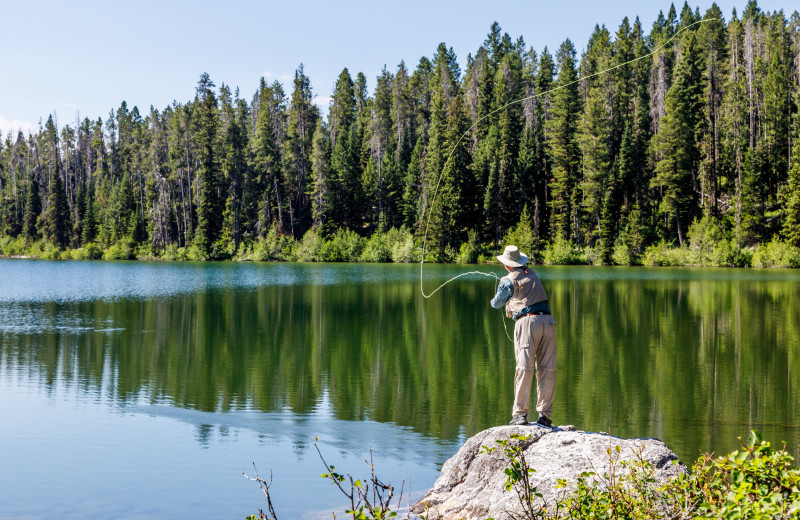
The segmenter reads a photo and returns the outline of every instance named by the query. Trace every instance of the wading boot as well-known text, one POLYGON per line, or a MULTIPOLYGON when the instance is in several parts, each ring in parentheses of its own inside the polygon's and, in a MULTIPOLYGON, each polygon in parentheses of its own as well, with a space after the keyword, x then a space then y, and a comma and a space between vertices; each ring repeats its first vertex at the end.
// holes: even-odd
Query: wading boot
POLYGON ((552 428, 552 423, 550 419, 546 416, 542 415, 541 414, 536 422, 536 424, 550 428, 552 428))
POLYGON ((524 413, 515 417, 510 421, 509 425, 524 425, 528 424, 527 417, 524 413))

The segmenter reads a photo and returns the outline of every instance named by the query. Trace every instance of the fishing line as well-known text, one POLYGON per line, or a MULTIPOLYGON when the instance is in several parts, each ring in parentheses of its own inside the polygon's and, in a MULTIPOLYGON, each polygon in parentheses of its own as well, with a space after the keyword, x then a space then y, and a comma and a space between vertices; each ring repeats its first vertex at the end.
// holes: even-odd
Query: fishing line
MULTIPOLYGON (((639 57, 603 70, 577 79, 569 83, 551 89, 544 92, 535 94, 512 101, 478 119, 461 136, 451 148, 440 173, 436 184, 426 220, 420 267, 420 290, 423 297, 428 299, 449 283, 464 276, 473 275, 480 275, 488 277, 493 277, 499 281, 500 277, 495 273, 479 271, 472 271, 459 274, 447 280, 427 295, 423 287, 423 266, 426 253, 428 229, 431 215, 436 203, 436 197, 446 166, 453 157, 457 147, 478 123, 509 106, 529 100, 539 98, 578 83, 600 75, 605 74, 619 68, 653 56, 664 48, 683 32, 696 25, 710 21, 721 21, 721 18, 706 18, 692 23, 682 28, 658 47, 649 53, 639 57)), ((503 323, 505 328, 506 324, 504 319, 503 323)), ((508 332, 506 328, 506 336, 508 332)))

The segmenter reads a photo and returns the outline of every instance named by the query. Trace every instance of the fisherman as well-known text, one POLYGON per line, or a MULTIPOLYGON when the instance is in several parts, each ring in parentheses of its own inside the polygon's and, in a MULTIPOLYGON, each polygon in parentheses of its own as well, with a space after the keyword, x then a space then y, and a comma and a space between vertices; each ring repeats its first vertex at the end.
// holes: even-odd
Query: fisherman
POLYGON ((555 322, 552 316, 546 293, 537 274, 526 266, 529 258, 515 246, 509 245, 497 258, 505 267, 509 274, 500 279, 496 294, 491 301, 491 306, 497 310, 504 306, 507 317, 515 319, 514 342, 516 365, 513 407, 511 425, 527 425, 528 404, 533 375, 535 369, 537 384, 537 402, 536 409, 539 415, 537 424, 548 427, 553 427, 550 419, 555 388, 556 350, 555 322))

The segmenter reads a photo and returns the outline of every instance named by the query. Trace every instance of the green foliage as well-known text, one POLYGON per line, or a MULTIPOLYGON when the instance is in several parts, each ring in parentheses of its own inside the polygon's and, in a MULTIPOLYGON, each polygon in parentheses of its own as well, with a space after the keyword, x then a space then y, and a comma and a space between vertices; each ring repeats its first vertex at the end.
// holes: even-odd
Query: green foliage
POLYGON ((188 253, 187 248, 181 248, 174 244, 169 244, 162 255, 163 260, 178 261, 183 261, 188 260, 188 253))
POLYGON ((135 258, 136 244, 131 238, 124 237, 106 250, 103 256, 104 260, 130 260, 135 258))
POLYGON ((530 259, 531 263, 537 263, 542 261, 542 254, 538 246, 539 242, 532 224, 532 220, 528 212, 527 203, 523 208, 519 222, 507 233, 503 239, 503 243, 516 245, 523 252, 527 254, 530 259))
POLYGON ((686 265, 687 261, 687 256, 684 249, 672 247, 664 241, 662 241, 648 247, 644 252, 642 259, 642 264, 646 266, 675 266, 686 265))
MULTIPOLYGON (((347 229, 339 229, 330 237, 326 240, 323 240, 321 245, 316 254, 312 257, 314 261, 335 262, 350 262, 358 260, 365 245, 366 241, 355 232, 347 229)), ((302 260, 302 258, 297 259, 302 260)))
POLYGON ((393 262, 398 263, 410 263, 419 261, 419 249, 415 243, 413 234, 405 228, 393 229, 389 231, 390 241, 392 243, 391 256, 393 262))
POLYGON ((556 90, 551 95, 552 105, 551 112, 552 116, 546 123, 548 134, 548 145, 553 165, 551 187, 552 198, 550 202, 554 237, 560 240, 576 239, 573 224, 577 219, 576 215, 579 210, 577 186, 580 160, 580 151, 577 137, 579 116, 581 109, 581 101, 577 83, 578 75, 575 64, 575 47, 568 38, 562 43, 557 54, 557 59, 559 70, 558 79, 555 86, 556 90))
POLYGON ((42 259, 54 260, 61 259, 66 252, 51 242, 47 241, 41 241, 41 249, 35 256, 42 259))
POLYGON ((483 248, 478 243, 478 236, 476 231, 470 230, 468 234, 468 241, 461 244, 459 252, 456 258, 456 263, 465 264, 472 264, 476 263, 483 248))
POLYGON ((220 126, 217 97, 213 90, 215 86, 208 74, 204 72, 197 83, 195 102, 197 106, 197 118, 193 120, 195 126, 198 152, 200 201, 197 210, 198 224, 193 246, 196 250, 190 255, 195 259, 202 260, 215 258, 213 245, 222 230, 222 219, 223 201, 220 195, 220 174, 218 132, 220 126))
MULTIPOLYGON (((752 430, 748 444, 726 456, 716 458, 703 454, 693 465, 691 470, 665 482, 658 481, 653 465, 643 457, 643 447, 634 450, 631 457, 621 461, 621 447, 608 448, 609 470, 601 475, 593 471, 581 473, 576 482, 558 481, 556 488, 564 490, 564 494, 553 504, 541 504, 541 495, 528 478, 535 472, 528 464, 524 452, 526 437, 514 435, 508 440, 498 441, 506 458, 506 491, 516 491, 522 514, 511 514, 512 518, 533 520, 586 519, 690 519, 788 519, 800 516, 800 469, 792 467, 793 458, 783 448, 775 451, 768 442, 763 441, 759 432, 752 430)), ((496 449, 483 446, 482 453, 490 453, 496 449)))
POLYGON ((89 242, 83 248, 74 249, 70 251, 71 258, 81 260, 95 260, 102 259, 104 252, 95 242, 89 242))
POLYGON ((239 259, 258 261, 288 261, 294 259, 294 253, 297 243, 291 236, 280 234, 275 226, 272 226, 264 237, 257 239, 255 243, 240 248, 239 259))
POLYGON ((7 256, 20 256, 25 254, 27 247, 26 239, 21 235, 16 238, 9 236, 0 236, 0 255, 7 256))
POLYGON ((604 248, 602 247, 602 243, 598 243, 596 247, 586 246, 583 250, 583 258, 585 259, 585 263, 597 266, 607 264, 604 260, 603 255, 604 248))
POLYGON ((368 239, 367 239, 362 252, 359 258, 360 261, 365 262, 377 262, 379 263, 391 261, 391 256, 392 250, 387 235, 382 233, 375 233, 368 239))
MULTIPOLYGON (((637 265, 749 265, 751 248, 778 235, 792 245, 800 247, 800 147, 791 145, 800 138, 800 93, 796 79, 798 17, 746 8, 747 17, 724 20, 717 5, 701 16, 687 7, 658 20, 650 33, 625 17, 616 33, 597 25, 578 61, 573 43, 566 39, 554 57, 546 47, 537 52, 493 24, 485 42, 468 60, 463 78, 454 50, 441 43, 432 59, 423 56, 411 76, 402 61, 394 73, 384 68, 370 94, 364 74, 343 69, 335 85, 327 119, 316 108, 310 79, 299 65, 288 97, 281 82, 261 83, 252 97, 224 84, 217 88, 206 73, 199 78, 193 99, 144 114, 124 102, 106 118, 58 127, 53 116, 28 139, 6 139, 0 150, 0 233, 80 249, 91 241, 107 249, 128 236, 137 243, 135 256, 149 258, 182 248, 190 259, 292 259, 295 242, 276 244, 270 230, 299 241, 313 227, 300 258, 355 258, 336 231, 348 228, 368 240, 357 257, 369 261, 416 261, 423 228, 430 261, 478 262, 502 241, 517 243, 535 262, 637 265), (374 235, 405 225, 414 236, 400 241, 374 235), (688 250, 670 251, 662 243, 676 243, 688 250), (702 215, 701 230, 686 238, 702 215), (551 242, 547 261, 541 244, 551 242)), ((757 254, 757 265, 793 265, 769 246, 757 254)))
POLYGON ((138 260, 155 260, 158 256, 154 250, 151 243, 147 242, 136 245, 134 252, 134 258, 138 260))
POLYGON ((694 464, 689 474, 680 476, 665 487, 666 496, 670 498, 672 510, 684 517, 708 519, 782 519, 797 518, 800 513, 800 469, 791 467, 793 459, 784 448, 775 451, 769 442, 763 441, 759 432, 752 431, 747 445, 725 456, 713 458, 709 455, 703 455, 694 464))
POLYGON ((753 253, 752 262, 753 267, 775 268, 776 267, 793 268, 800 267, 800 248, 791 245, 777 239, 775 239, 769 243, 758 246, 753 253))
MULTIPOLYGON (((380 520, 391 518, 397 518, 397 512, 391 509, 391 504, 394 493, 394 486, 381 482, 375 473, 375 466, 372 459, 372 450, 370 450, 370 460, 366 461, 370 469, 370 476, 365 479, 355 479, 351 476, 337 473, 334 465, 328 465, 317 444, 318 439, 315 437, 315 447, 327 471, 321 474, 321 478, 330 480, 332 485, 336 486, 349 501, 349 508, 345 510, 345 513, 352 516, 353 520, 365 520, 369 519, 380 520)), ((397 507, 400 507, 400 497, 397 502, 397 507)))
POLYGON ((309 230, 297 244, 294 252, 293 259, 301 262, 316 261, 320 261, 321 255, 321 250, 324 244, 324 239, 321 234, 313 228, 309 230))
POLYGON ((570 265, 583 264, 587 263, 587 259, 585 253, 572 242, 561 238, 557 238, 544 250, 543 263, 549 265, 570 265))
MULTIPOLYGON (((531 483, 530 479, 535 470, 530 467, 524 455, 524 450, 529 444, 531 436, 517 435, 511 435, 508 440, 500 440, 496 443, 501 447, 507 460, 507 466, 504 470, 506 476, 505 491, 513 491, 517 494, 518 502, 523 510, 521 515, 509 513, 513 519, 520 519, 535 520, 542 517, 542 513, 546 514, 546 508, 541 507, 537 502, 544 496, 531 483)), ((496 448, 481 446, 481 453, 491 454, 496 448)))

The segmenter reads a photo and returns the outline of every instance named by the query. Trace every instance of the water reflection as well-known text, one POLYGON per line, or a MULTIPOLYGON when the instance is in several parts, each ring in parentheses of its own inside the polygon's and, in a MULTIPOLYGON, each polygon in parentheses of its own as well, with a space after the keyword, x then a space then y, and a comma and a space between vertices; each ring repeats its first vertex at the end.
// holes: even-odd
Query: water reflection
MULTIPOLYGON (((495 282, 481 277, 450 285, 427 301, 419 295, 417 266, 355 266, 112 264, 30 262, 13 268, 32 271, 18 280, 45 279, 50 264, 74 273, 83 282, 53 289, 41 282, 31 298, 6 279, 0 289, 0 378, 14 370, 21 380, 37 381, 49 388, 60 382, 83 396, 106 395, 116 407, 141 406, 142 400, 163 409, 251 413, 290 412, 298 417, 314 413, 323 401, 337 420, 389 422, 450 444, 489 426, 508 421, 515 359, 500 316, 487 307, 495 282), (111 270, 95 278, 90 274, 98 267, 111 270)), ((737 447, 736 437, 756 427, 774 442, 785 440, 796 456, 800 445, 798 406, 800 379, 795 369, 800 349, 800 280, 796 272, 666 269, 541 268, 557 322, 559 365, 554 421, 619 435, 662 438, 682 457, 692 459, 701 451, 725 451, 737 447)), ((442 280, 461 269, 456 266, 425 266, 430 280, 442 280)), ((196 442, 207 443, 212 427, 199 423, 196 442)), ((308 433, 298 426, 296 440, 308 441, 308 433)))

